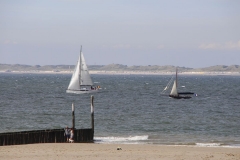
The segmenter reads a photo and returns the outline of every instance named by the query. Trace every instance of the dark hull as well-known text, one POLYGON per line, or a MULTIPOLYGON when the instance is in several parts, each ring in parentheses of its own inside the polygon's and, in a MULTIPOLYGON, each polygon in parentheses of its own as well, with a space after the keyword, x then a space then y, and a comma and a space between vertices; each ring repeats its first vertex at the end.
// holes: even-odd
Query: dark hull
POLYGON ((178 96, 180 95, 176 96, 169 95, 169 97, 177 99, 189 99, 193 97, 190 96, 178 96))
POLYGON ((186 95, 189 94, 195 94, 192 92, 178 92, 178 94, 186 95))

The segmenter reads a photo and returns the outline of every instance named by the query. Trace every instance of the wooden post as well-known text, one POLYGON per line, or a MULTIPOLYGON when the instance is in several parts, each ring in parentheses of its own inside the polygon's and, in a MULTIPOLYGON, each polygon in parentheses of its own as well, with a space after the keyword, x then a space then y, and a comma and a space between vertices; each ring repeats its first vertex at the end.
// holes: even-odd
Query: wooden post
POLYGON ((92 132, 94 136, 94 104, 93 103, 94 97, 95 96, 91 95, 91 118, 92 132))
POLYGON ((75 121, 74 108, 74 103, 72 103, 72 127, 74 130, 75 126, 75 121))

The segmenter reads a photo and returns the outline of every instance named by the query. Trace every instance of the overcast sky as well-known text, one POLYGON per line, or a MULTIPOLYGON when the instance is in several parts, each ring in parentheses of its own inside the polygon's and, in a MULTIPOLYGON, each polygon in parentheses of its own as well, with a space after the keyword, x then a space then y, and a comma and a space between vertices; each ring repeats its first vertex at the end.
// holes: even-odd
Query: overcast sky
POLYGON ((169 65, 191 67, 196 68, 217 65, 240 65, 240 0, 0 0, 0 63, 7 64, 50 65, 75 65, 79 55, 80 45, 83 45, 83 52, 88 65, 105 65, 114 63, 128 65, 169 65))

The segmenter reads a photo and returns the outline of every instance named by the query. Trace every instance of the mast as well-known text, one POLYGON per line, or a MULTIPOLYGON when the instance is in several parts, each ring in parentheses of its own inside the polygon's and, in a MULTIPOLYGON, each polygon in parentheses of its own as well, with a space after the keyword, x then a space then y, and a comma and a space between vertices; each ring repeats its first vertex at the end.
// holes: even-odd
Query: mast
POLYGON ((82 44, 80 49, 79 62, 80 60, 79 65, 80 63, 79 68, 79 85, 81 85, 82 79, 81 75, 82 69, 81 71, 82 65, 81 55, 82 53, 82 44))
POLYGON ((177 73, 178 71, 176 66, 176 88, 178 83, 177 77, 177 73))

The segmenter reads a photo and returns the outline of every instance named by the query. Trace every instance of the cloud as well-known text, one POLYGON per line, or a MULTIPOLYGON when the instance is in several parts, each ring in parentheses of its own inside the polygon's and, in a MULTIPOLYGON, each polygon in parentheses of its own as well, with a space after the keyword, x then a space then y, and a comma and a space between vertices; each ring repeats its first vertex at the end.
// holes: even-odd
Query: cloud
POLYGON ((108 45, 104 44, 100 46, 103 49, 113 49, 120 50, 118 49, 122 50, 120 49, 127 50, 161 50, 165 48, 166 47, 162 44, 152 44, 148 45, 136 44, 124 44, 120 43, 118 44, 114 44, 108 45))
POLYGON ((7 45, 10 44, 19 44, 17 42, 9 40, 6 40, 2 43, 7 45))
POLYGON ((112 48, 117 49, 136 49, 140 50, 147 49, 162 49, 166 46, 162 45, 152 46, 136 45, 122 44, 115 44, 117 45, 113 45, 112 48))
POLYGON ((227 42, 223 44, 217 43, 203 44, 198 47, 201 49, 209 49, 220 50, 224 49, 231 50, 240 50, 240 41, 236 42, 229 41, 231 42, 227 42))
POLYGON ((118 45, 113 45, 113 48, 116 49, 129 49, 131 46, 127 44, 126 45, 122 44, 116 44, 118 45))

